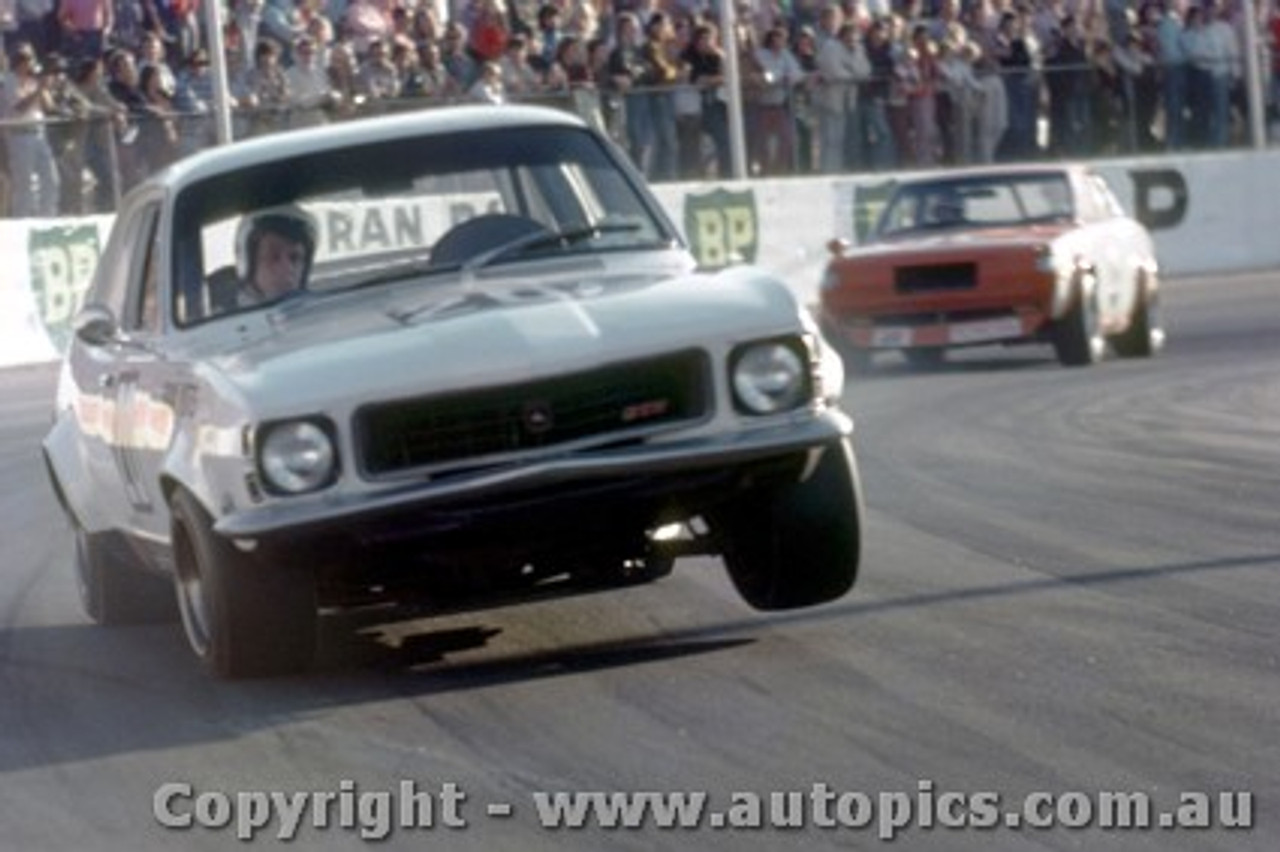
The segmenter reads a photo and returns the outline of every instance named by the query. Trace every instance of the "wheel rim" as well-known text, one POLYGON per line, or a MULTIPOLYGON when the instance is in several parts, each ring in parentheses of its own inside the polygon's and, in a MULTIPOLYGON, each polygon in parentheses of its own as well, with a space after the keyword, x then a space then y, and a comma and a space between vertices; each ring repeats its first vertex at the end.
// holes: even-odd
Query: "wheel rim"
POLYGON ((180 555, 177 582, 178 595, 182 619, 188 640, 195 653, 202 658, 207 655, 211 642, 213 617, 210 608, 208 594, 194 553, 189 545, 183 547, 180 555))

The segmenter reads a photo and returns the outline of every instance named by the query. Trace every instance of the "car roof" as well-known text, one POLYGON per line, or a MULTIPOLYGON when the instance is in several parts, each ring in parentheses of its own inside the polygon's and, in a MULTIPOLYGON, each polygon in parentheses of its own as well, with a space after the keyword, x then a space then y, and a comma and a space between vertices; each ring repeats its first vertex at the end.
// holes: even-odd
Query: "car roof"
POLYGON ((963 167, 908 174, 901 177, 896 181, 899 186, 913 185, 930 183, 988 179, 998 179, 1051 174, 1060 174, 1069 178, 1081 175, 1088 171, 1087 167, 1077 163, 1019 163, 1021 164, 963 167))
POLYGON ((386 116, 350 120, 317 127, 279 132, 205 149, 177 162, 147 179, 143 186, 176 188, 197 180, 235 170, 375 141, 476 130, 514 130, 537 126, 587 127, 586 122, 566 111, 546 107, 507 105, 458 105, 417 110, 386 116))

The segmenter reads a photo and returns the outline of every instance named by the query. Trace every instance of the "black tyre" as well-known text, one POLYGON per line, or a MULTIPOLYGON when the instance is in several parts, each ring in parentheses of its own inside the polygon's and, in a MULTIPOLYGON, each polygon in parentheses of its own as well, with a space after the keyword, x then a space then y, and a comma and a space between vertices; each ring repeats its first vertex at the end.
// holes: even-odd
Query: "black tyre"
POLYGON ((174 545, 179 606, 188 643, 206 669, 216 676, 230 678, 284 674, 305 670, 312 663, 317 645, 318 615, 314 575, 294 564, 270 564, 253 552, 242 552, 229 540, 213 532, 209 515, 191 495, 179 490, 173 500, 174 545))
POLYGON ((1117 354, 1122 357, 1150 357, 1157 353, 1162 346, 1164 338, 1164 332, 1159 320, 1158 295, 1144 286, 1139 289, 1128 328, 1122 333, 1113 338, 1111 342, 1117 354))
POLYGON ((734 586, 748 604, 759 610, 779 610, 811 606, 835 599, 846 593, 856 580, 860 556, 861 530, 861 492, 854 455, 849 441, 841 441, 827 448, 809 479, 744 500, 720 520, 723 557, 734 586))
POLYGON ((87 615, 96 623, 109 626, 163 622, 175 620, 178 614, 172 583, 160 575, 151 573, 140 567, 119 536, 107 533, 89 533, 77 528, 75 537, 77 584, 82 606, 87 615))
POLYGON ((1093 365, 1101 361, 1105 353, 1106 341, 1101 332, 1095 298, 1091 290, 1078 284, 1072 297, 1073 304, 1066 314, 1055 324, 1053 336, 1053 343, 1057 357, 1061 364, 1072 367, 1093 365))

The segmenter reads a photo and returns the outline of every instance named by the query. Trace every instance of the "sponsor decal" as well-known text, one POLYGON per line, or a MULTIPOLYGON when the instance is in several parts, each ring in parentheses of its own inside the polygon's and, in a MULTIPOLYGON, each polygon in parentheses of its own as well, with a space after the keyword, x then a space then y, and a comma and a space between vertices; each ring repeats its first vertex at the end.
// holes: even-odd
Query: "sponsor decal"
POLYGON ((40 319, 53 345, 60 351, 65 351, 72 335, 72 321, 85 299, 101 249, 97 225, 86 225, 33 228, 29 231, 27 253, 30 265, 30 280, 40 319))
POLYGON ((684 200, 684 226, 695 258, 700 267, 706 269, 718 269, 737 263, 752 263, 756 261, 759 244, 759 223, 754 190, 734 191, 718 188, 710 192, 699 194, 686 194, 684 200))

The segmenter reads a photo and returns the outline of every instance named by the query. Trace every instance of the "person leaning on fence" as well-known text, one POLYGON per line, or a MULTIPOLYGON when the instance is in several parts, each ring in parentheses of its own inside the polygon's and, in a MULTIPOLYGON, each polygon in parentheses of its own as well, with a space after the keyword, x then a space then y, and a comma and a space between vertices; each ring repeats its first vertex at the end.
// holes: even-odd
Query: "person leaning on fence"
POLYGON ((836 37, 827 39, 819 50, 817 62, 822 81, 813 98, 818 116, 820 169, 826 173, 837 173, 859 167, 861 159, 861 134, 858 100, 859 85, 870 79, 871 67, 855 23, 848 22, 840 25, 836 37))
POLYGON ((293 63, 285 72, 288 95, 289 125, 294 128, 322 125, 328 121, 328 111, 336 105, 336 99, 327 71, 317 62, 315 40, 309 35, 302 35, 295 42, 293 52, 293 63))

